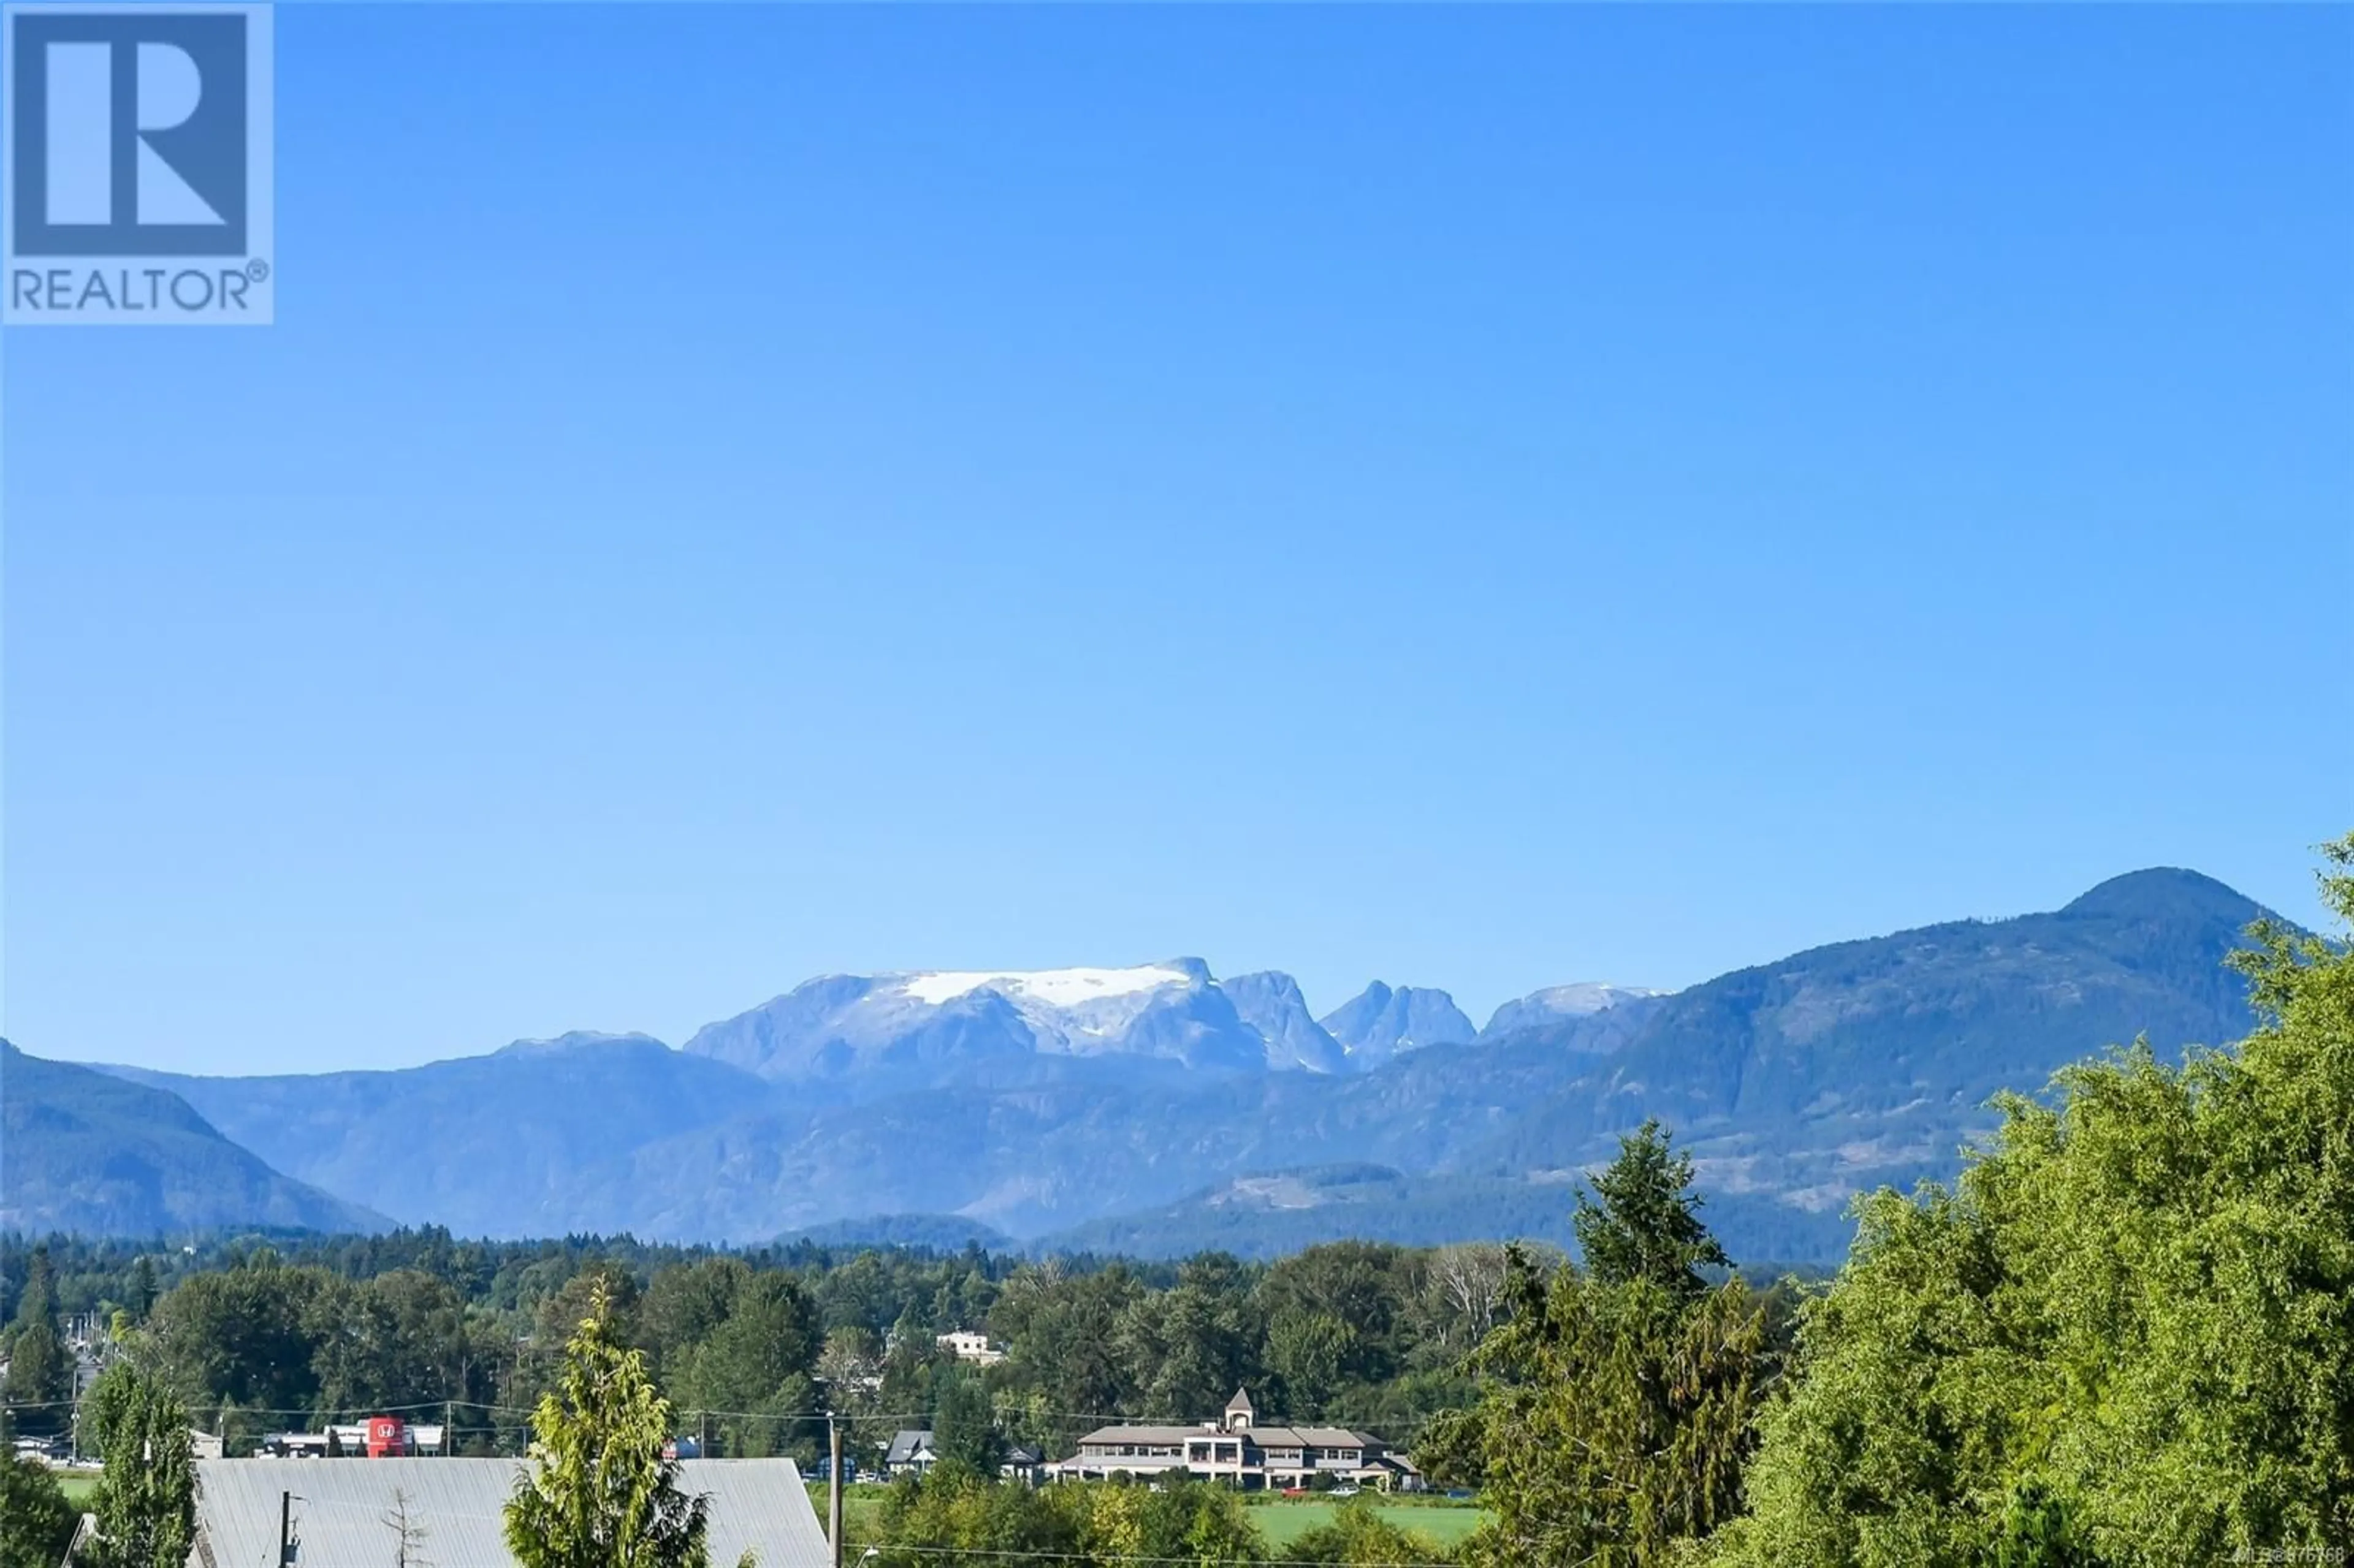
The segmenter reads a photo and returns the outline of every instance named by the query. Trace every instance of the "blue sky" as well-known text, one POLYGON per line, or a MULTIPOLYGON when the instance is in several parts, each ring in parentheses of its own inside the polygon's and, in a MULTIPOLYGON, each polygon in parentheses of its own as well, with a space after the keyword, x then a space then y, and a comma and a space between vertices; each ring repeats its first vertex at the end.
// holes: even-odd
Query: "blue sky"
POLYGON ((258 332, 15 332, 5 343, 6 1033, 34 1053, 216 1071, 405 1064, 580 1026, 684 1035, 822 970, 1117 962, 1199 953, 1219 971, 1288 967, 1321 1012, 1373 978, 1449 987, 1479 1017, 1509 994, 1580 978, 1675 986, 1831 938, 2052 906, 2126 868, 2188 863, 2311 919, 2310 845, 2354 826, 2354 11, 2342 8, 713 9, 302 6, 278 14, 278 325, 258 332))

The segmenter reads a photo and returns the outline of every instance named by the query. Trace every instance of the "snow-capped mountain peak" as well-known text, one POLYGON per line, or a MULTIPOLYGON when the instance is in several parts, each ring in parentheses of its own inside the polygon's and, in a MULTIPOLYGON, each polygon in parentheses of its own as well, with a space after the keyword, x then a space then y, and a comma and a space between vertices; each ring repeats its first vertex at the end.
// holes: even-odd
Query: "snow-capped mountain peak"
POLYGON ((1182 959, 1141 966, 1022 970, 946 970, 822 977, 751 1012, 700 1030, 685 1048, 777 1079, 879 1078, 930 1081, 973 1063, 1043 1055, 1154 1057, 1211 1069, 1264 1068, 1267 1046, 1257 1032, 1241 1020, 1201 959, 1182 959))
POLYGON ((1481 1040, 1494 1039, 1521 1029, 1588 1017, 1630 1003, 1647 1002, 1670 993, 1659 991, 1594 981, 1582 981, 1545 988, 1500 1004, 1480 1033, 1481 1040))
POLYGON ((1269 970, 1217 980, 1200 959, 1181 958, 1138 965, 1030 969, 941 969, 820 977, 743 1014, 705 1027, 684 1049, 779 1081, 840 1084, 858 1096, 969 1080, 1073 1071, 1040 1058, 1122 1058, 1215 1072, 1365 1073, 1406 1052, 1484 1039, 1514 1029, 1613 1012, 1606 1035, 1614 1042, 1637 1021, 1629 1001, 1649 1000, 1653 993, 1592 984, 1554 987, 1505 1005, 1482 1033, 1443 991, 1374 984, 1319 1022, 1291 976, 1269 970))
POLYGON ((903 993, 934 1007, 982 988, 998 991, 1018 1006, 1058 1012, 1085 1009, 1097 1003, 1132 1001, 1162 988, 1189 986, 1194 978, 1182 969, 1157 964, 1119 969, 1076 968, 1028 971, 924 971, 899 977, 903 993))

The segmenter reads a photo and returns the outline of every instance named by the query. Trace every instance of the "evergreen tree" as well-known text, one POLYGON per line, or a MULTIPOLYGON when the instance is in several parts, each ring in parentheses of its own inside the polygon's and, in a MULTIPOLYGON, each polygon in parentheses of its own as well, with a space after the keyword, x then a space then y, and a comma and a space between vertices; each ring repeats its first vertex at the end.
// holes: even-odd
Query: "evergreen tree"
POLYGON ((1670 1139, 1655 1118, 1622 1141, 1617 1160, 1591 1181, 1596 1198, 1579 1195, 1573 1222, 1585 1269, 1598 1285, 1614 1286, 1648 1279, 1680 1299, 1690 1299, 1707 1288, 1699 1266, 1729 1265, 1728 1256, 1697 1215, 1700 1199, 1691 1190, 1692 1166, 1690 1155, 1670 1150, 1670 1139))
POLYGON ((1471 1358, 1484 1380, 1481 1404, 1466 1430, 1481 1443, 1479 1467, 1494 1516, 1466 1545, 1467 1561, 1499 1568, 1575 1563, 1602 1568, 1638 1568, 1679 1560, 1740 1508, 1742 1476, 1767 1363, 1764 1308, 1739 1278, 1711 1289, 1695 1269, 1723 1254, 1695 1216, 1688 1158, 1670 1151, 1665 1133, 1649 1122, 1594 1184, 1602 1202, 1581 1205, 1576 1219, 1593 1272, 1557 1268, 1548 1282, 1516 1247, 1502 1294, 1514 1314, 1471 1358))
POLYGON ((129 1286, 126 1308, 133 1324, 143 1323, 151 1311, 159 1293, 154 1267, 152 1258, 143 1253, 135 1261, 129 1286))
POLYGON ((5 1393, 15 1423, 29 1434, 47 1435, 62 1430, 69 1417, 69 1404, 73 1371, 70 1357, 51 1322, 37 1319, 19 1328, 14 1339, 5 1393))
POLYGON ((523 1568, 704 1568, 707 1561, 707 1499, 679 1491, 677 1462, 663 1457, 671 1423, 671 1408, 656 1391, 642 1352, 623 1348, 614 1334, 612 1297, 601 1277, 590 1288, 588 1312, 567 1344, 557 1391, 543 1397, 534 1414, 530 1471, 520 1478, 505 1510, 504 1533, 509 1551, 523 1568))
POLYGON ((27 1278, 10 1329, 9 1366, 4 1394, 15 1424, 28 1434, 47 1435, 63 1431, 69 1418, 69 1405, 73 1393, 73 1362, 57 1330, 55 1279, 48 1247, 37 1245, 27 1257, 27 1278))
POLYGON ((960 1464, 979 1476, 992 1479, 999 1475, 1007 1446, 997 1425, 989 1393, 980 1379, 954 1366, 943 1367, 933 1422, 934 1451, 941 1459, 960 1464))

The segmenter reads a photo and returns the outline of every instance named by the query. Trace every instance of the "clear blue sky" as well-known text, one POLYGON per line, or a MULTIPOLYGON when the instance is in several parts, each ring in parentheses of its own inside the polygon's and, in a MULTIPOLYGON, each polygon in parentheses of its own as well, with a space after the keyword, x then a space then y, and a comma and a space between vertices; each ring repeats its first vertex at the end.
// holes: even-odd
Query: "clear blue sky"
POLYGON ((579 1026, 684 1035, 822 970, 1117 962, 1199 953, 1220 971, 1289 968, 1320 1012, 1373 978, 1450 987, 1470 1010, 1575 978, 1677 985, 1822 941, 1953 916, 2049 907, 2126 868, 2187 863, 2311 919, 2310 845, 2354 822, 2354 12, 2340 8, 839 9, 283 6, 279 13, 278 326, 266 331, 15 332, 5 343, 6 1033, 34 1053, 214 1071, 410 1063, 579 1026))

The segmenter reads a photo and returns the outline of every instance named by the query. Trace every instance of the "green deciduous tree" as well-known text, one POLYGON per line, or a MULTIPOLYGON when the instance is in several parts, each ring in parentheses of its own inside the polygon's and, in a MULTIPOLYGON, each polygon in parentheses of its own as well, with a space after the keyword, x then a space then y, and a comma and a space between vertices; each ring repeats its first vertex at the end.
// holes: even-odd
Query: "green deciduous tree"
POLYGON ((58 1568, 71 1540, 80 1517, 47 1465, 17 1458, 8 1446, 9 1434, 5 1423, 0 1421, 0 1568, 58 1568))
POLYGON ((92 1503, 100 1539, 96 1557, 103 1568, 185 1568, 195 1536, 196 1486, 188 1414, 176 1393, 160 1373, 122 1361, 103 1373, 86 1399, 83 1416, 87 1438, 102 1455, 103 1471, 92 1503))
POLYGON ((1446 1489, 1477 1489, 1484 1482, 1487 1447, 1483 1416, 1477 1407, 1442 1410, 1428 1419, 1413 1447, 1412 1457, 1432 1486, 1446 1489))
POLYGON ((1361 1496, 1341 1505, 1330 1522, 1308 1530, 1285 1547, 1282 1556, 1286 1563, 1333 1564, 1341 1568, 1395 1568, 1402 1564, 1444 1562, 1448 1556, 1429 1535, 1401 1528, 1384 1518, 1370 1497, 1361 1496))
POLYGON ((947 1460, 919 1479, 909 1476, 895 1486, 880 1511, 882 1568, 940 1568, 944 1564, 1009 1564, 1026 1552, 1049 1562, 1081 1562, 1083 1519, 1056 1491, 989 1485, 982 1474, 957 1460, 947 1460))
POLYGON ((1267 1555, 1264 1545, 1235 1495, 1223 1488, 1179 1479, 1164 1483, 1159 1489, 1139 1486, 1096 1486, 1051 1489, 1056 1494, 1067 1494, 1080 1522, 1080 1538, 1094 1561, 1110 1566, 1144 1559, 1203 1568, 1258 1563, 1267 1555))
POLYGON ((1113 1485, 1054 1487, 1042 1489, 989 1485, 964 1464, 948 1460, 919 1480, 910 1477, 895 1486, 879 1513, 881 1568, 942 1568, 943 1563, 993 1568, 1025 1560, 1073 1568, 1111 1568, 1140 1561, 1186 1568, 1243 1568, 1265 1561, 1265 1549, 1239 1501, 1230 1491, 1176 1478, 1160 1489, 1113 1485))
POLYGON ((341 1282, 321 1270, 286 1266, 265 1254, 228 1269, 193 1277, 159 1301, 149 1329, 161 1370, 175 1384, 224 1403, 280 1411, 313 1408, 319 1399, 314 1333, 323 1318, 321 1298, 336 1294, 341 1282))
POLYGON ((611 1298, 600 1282, 590 1289, 588 1311, 567 1343, 557 1391, 543 1397, 534 1414, 530 1470, 519 1479, 505 1511, 504 1534, 509 1550, 523 1568, 702 1568, 707 1560, 707 1501, 679 1490, 677 1463, 663 1457, 672 1414, 652 1382, 642 1352, 624 1348, 615 1338, 611 1298))
POLYGON ((1281 1380, 1282 1410, 1294 1419, 1311 1420, 1321 1416, 1340 1387, 1353 1348, 1355 1334, 1347 1323, 1331 1314, 1287 1308, 1269 1321, 1266 1352, 1268 1368, 1281 1380))
POLYGON ((1413 1257, 1403 1248, 1385 1244, 1348 1241, 1312 1246, 1270 1266, 1257 1291, 1260 1308, 1270 1323, 1287 1311, 1327 1315, 1348 1326, 1350 1347, 1341 1370, 1348 1383, 1374 1383, 1394 1375, 1401 1359, 1404 1305, 1420 1287, 1413 1257))
MULTIPOLYGON (((1724 1562, 1782 1568, 1975 1568, 1984 1562, 2129 1565, 2300 1559, 2354 1539, 2354 953, 2343 943, 2262 924, 2237 965, 2248 975, 2263 1024, 2236 1049, 2192 1053, 2177 1067, 2139 1046, 2062 1072, 2048 1099, 2004 1098, 2000 1130, 1954 1185, 1868 1199, 1848 1266, 1801 1323, 1802 1383, 1769 1417, 1747 1489, 1753 1510, 1721 1542, 1724 1562)), ((2339 919, 2354 927, 2354 837, 2328 847, 2324 897, 2339 919)))

